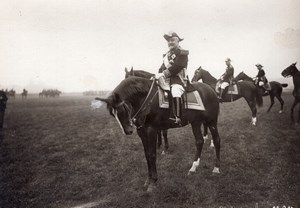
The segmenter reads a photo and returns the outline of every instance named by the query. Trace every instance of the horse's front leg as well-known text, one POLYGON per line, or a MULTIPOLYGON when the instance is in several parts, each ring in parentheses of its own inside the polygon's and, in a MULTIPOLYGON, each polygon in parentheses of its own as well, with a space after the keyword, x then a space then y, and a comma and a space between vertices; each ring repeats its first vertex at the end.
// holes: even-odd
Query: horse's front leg
POLYGON ((204 142, 204 141, 201 130, 201 123, 192 123, 192 127, 193 133, 195 138, 196 152, 192 166, 189 171, 188 174, 189 176, 191 173, 195 173, 197 168, 199 167, 200 163, 200 159, 203 146, 204 142))
POLYGON ((144 186, 147 187, 147 192, 152 192, 156 185, 157 179, 158 181, 156 166, 156 152, 157 134, 157 130, 156 130, 151 127, 145 128, 144 127, 138 130, 138 134, 140 137, 142 141, 144 147, 144 151, 147 162, 148 170, 148 177, 145 182, 144 186))
POLYGON ((291 108, 291 114, 290 115, 291 119, 291 123, 292 125, 295 124, 294 115, 294 109, 297 104, 297 102, 296 97, 294 101, 294 102, 291 108))

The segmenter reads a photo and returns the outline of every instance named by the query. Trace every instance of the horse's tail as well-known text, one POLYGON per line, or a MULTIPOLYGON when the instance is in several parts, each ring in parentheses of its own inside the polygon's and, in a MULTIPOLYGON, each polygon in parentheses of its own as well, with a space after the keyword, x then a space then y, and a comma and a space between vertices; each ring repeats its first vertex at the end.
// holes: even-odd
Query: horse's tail
POLYGON ((283 87, 287 87, 289 85, 286 83, 281 83, 282 88, 283 87))
POLYGON ((261 96, 263 96, 261 91, 258 89, 257 88, 256 98, 256 102, 259 107, 263 106, 263 97, 261 96))

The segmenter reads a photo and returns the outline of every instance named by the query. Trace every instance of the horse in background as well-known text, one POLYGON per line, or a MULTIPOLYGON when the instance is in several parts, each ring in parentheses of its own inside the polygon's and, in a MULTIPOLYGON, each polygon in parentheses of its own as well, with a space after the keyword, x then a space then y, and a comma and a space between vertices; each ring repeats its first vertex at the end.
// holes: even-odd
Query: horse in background
MULTIPOLYGON (((105 102, 109 112, 118 122, 124 134, 131 135, 134 130, 134 125, 138 127, 137 132, 142 141, 143 146, 148 168, 148 177, 144 185, 147 189, 148 192, 152 192, 155 187, 158 179, 156 165, 156 159, 157 131, 160 130, 179 127, 175 123, 169 119, 170 114, 169 109, 163 109, 159 107, 158 87, 156 81, 138 77, 131 77, 126 79, 125 79, 117 86, 109 97, 105 98, 97 98, 95 99, 105 102)), ((190 122, 195 139, 196 151, 192 166, 188 173, 194 173, 200 164, 200 159, 203 146, 204 143, 201 131, 201 126, 204 122, 209 127, 213 137, 216 153, 216 159, 213 173, 219 173, 220 161, 220 139, 217 126, 218 122, 219 108, 219 102, 216 94, 212 88, 205 84, 199 82, 192 84, 194 88, 201 95, 205 109, 205 111, 197 111, 189 109, 184 109, 182 113, 182 126, 188 125, 190 122)))
MULTIPOLYGON (((263 104, 262 94, 258 91, 256 87, 252 82, 246 81, 236 82, 239 93, 238 95, 230 94, 225 94, 224 97, 223 102, 231 102, 243 97, 246 101, 251 110, 252 114, 252 122, 251 120, 252 125, 256 125, 257 117, 256 119, 257 110, 256 105, 260 106, 264 105, 263 104)), ((200 66, 199 68, 195 70, 193 78, 192 77, 192 82, 196 82, 201 79, 205 83, 209 85, 216 91, 216 87, 218 80, 212 76, 209 72, 205 70, 200 66)))
POLYGON ((28 92, 24 87, 22 94, 21 92, 22 98, 23 100, 25 98, 26 100, 28 92))
MULTIPOLYGON (((125 79, 129 77, 135 76, 138 77, 149 79, 154 76, 156 75, 149 72, 142 70, 133 70, 133 68, 132 66, 130 72, 125 66, 125 79)), ((164 140, 164 149, 162 150, 162 154, 166 154, 168 150, 169 146, 168 139, 167 134, 168 136, 168 130, 160 130, 162 131, 158 131, 157 138, 157 143, 158 149, 160 149, 162 144, 162 137, 164 140)))
MULTIPOLYGON (((285 69, 281 73, 283 77, 292 77, 293 79, 294 88, 293 90, 294 102, 291 108, 291 115, 290 113, 291 123, 294 124, 295 124, 294 113, 294 109, 297 104, 300 103, 300 72, 297 68, 296 66, 297 62, 295 62, 285 69)), ((297 125, 299 121, 300 123, 300 108, 298 114, 298 119, 296 122, 297 125)))
MULTIPOLYGON (((271 81, 269 82, 271 89, 272 90, 268 90, 268 94, 264 94, 270 96, 271 103, 267 111, 267 112, 271 112, 270 111, 275 102, 274 99, 276 97, 280 103, 281 105, 281 107, 279 113, 282 113, 283 111, 284 102, 281 96, 282 95, 283 87, 287 87, 289 85, 285 83, 280 83, 275 81, 271 81)), ((250 81, 254 83, 254 80, 243 72, 241 72, 233 79, 237 82, 242 80, 246 81, 250 81)), ((258 87, 263 91, 265 91, 265 89, 261 87, 258 87)))
POLYGON ((9 92, 6 88, 5 92, 8 97, 13 98, 15 99, 16 91, 13 89, 9 90, 9 92))

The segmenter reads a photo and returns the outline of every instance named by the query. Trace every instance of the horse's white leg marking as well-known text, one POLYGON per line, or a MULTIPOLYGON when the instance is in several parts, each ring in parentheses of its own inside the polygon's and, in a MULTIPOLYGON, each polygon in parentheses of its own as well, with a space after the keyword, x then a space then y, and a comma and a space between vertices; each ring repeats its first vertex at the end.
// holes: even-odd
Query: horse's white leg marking
POLYGON ((256 117, 252 117, 252 125, 254 125, 255 126, 257 121, 256 117))
POLYGON ((209 138, 208 139, 208 135, 204 135, 206 136, 203 136, 204 142, 205 144, 206 142, 209 138))
POLYGON ((211 142, 210 147, 213 148, 214 146, 213 139, 211 139, 211 142))
POLYGON ((219 167, 214 167, 213 172, 214 173, 220 173, 219 167))
POLYGON ((200 158, 198 158, 198 160, 193 162, 191 169, 190 168, 189 172, 196 172, 197 167, 199 167, 200 162, 200 158))
POLYGON ((115 109, 114 108, 112 112, 115 117, 115 118, 120 126, 122 130, 124 135, 126 135, 123 127, 119 119, 117 114, 117 110, 115 109))

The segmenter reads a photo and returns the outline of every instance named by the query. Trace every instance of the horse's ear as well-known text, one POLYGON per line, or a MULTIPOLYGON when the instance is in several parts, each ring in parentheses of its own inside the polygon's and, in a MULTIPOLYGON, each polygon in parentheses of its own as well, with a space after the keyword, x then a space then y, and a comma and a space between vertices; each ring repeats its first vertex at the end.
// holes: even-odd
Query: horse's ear
POLYGON ((297 62, 296 62, 292 65, 296 66, 297 62))
POLYGON ((128 70, 126 66, 125 68, 125 72, 128 73, 128 70))

